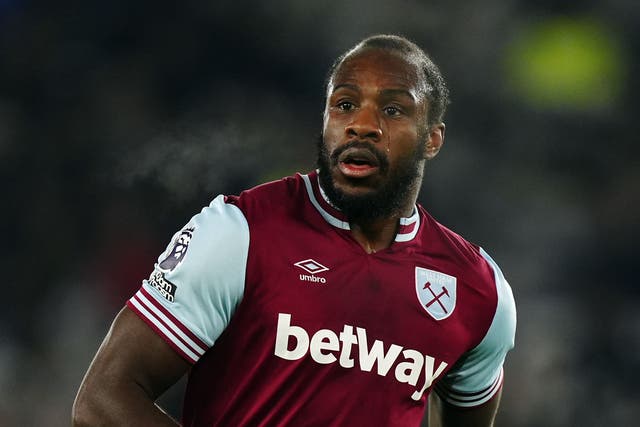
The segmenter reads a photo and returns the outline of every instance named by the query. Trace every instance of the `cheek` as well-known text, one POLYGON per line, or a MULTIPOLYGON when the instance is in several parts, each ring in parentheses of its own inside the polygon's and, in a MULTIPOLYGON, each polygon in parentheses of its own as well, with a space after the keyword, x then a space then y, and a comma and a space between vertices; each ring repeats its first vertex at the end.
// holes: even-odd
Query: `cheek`
POLYGON ((389 135, 392 146, 394 142, 405 151, 416 145, 420 143, 420 138, 418 130, 416 126, 401 126, 403 127, 398 127, 390 129, 389 135))
POLYGON ((324 110, 323 117, 323 126, 325 129, 334 128, 336 127, 339 121, 339 115, 336 115, 335 112, 333 114, 328 108, 324 110))
POLYGON ((390 136, 389 145, 389 154, 394 164, 402 164, 408 160, 413 158, 417 155, 416 152, 419 151, 421 156, 424 149, 425 142, 421 138, 416 128, 406 128, 401 131, 396 132, 395 134, 390 136))
POLYGON ((330 117, 325 117, 323 125, 323 134, 325 143, 329 146, 338 143, 342 135, 344 130, 344 126, 340 125, 337 120, 330 117))

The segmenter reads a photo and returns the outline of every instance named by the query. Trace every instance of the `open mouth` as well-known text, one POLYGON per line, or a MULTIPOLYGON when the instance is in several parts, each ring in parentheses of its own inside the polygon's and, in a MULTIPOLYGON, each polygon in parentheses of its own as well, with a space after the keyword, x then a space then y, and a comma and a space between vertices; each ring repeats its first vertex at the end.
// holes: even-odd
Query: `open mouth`
POLYGON ((358 148, 350 148, 341 153, 338 159, 338 166, 343 175, 352 178, 362 178, 367 177, 377 172, 380 167, 380 163, 375 154, 368 149, 358 148))

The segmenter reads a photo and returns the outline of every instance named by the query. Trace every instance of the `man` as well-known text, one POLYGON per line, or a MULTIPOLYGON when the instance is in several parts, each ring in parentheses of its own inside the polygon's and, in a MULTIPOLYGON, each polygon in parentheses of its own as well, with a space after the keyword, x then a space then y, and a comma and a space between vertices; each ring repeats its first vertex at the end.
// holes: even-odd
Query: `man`
POLYGON ((442 146, 445 128, 442 119, 449 94, 438 69, 416 44, 397 36, 373 36, 361 42, 336 61, 329 78, 317 172, 290 177, 243 192, 240 196, 219 196, 175 235, 147 281, 117 317, 86 375, 74 404, 74 425, 177 426, 153 401, 187 371, 189 375, 182 420, 184 426, 419 426, 430 391, 436 390, 429 416, 433 426, 491 426, 500 400, 504 356, 514 344, 515 308, 511 291, 498 267, 484 251, 436 222, 421 206, 416 205, 425 161, 434 158, 442 146))

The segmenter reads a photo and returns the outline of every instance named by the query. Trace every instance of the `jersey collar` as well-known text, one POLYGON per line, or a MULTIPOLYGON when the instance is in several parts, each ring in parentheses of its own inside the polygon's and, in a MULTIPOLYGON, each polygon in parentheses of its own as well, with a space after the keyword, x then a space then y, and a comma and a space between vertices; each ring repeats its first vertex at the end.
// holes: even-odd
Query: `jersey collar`
MULTIPOLYGON (((311 203, 324 219, 327 222, 333 226, 345 230, 350 230, 349 222, 344 214, 330 203, 326 195, 320 185, 317 170, 306 175, 300 174, 304 182, 309 199, 311 203)), ((420 217, 418 209, 415 205, 411 216, 400 218, 399 227, 394 242, 408 242, 416 237, 420 224, 420 217)))

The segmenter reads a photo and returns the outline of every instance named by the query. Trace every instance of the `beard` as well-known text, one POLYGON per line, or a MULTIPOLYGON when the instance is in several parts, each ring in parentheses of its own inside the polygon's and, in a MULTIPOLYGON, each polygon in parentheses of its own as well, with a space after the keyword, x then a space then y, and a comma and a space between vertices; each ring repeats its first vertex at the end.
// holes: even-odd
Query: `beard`
POLYGON ((400 217, 407 206, 408 201, 415 197, 416 190, 421 184, 423 164, 423 147, 418 143, 415 151, 400 159, 395 167, 391 170, 387 156, 378 151, 373 144, 360 141, 352 141, 338 148, 331 153, 327 151, 322 133, 317 142, 319 179, 321 186, 332 205, 344 213, 350 221, 364 221, 397 216, 400 217), (373 191, 363 194, 349 194, 336 187, 331 172, 333 167, 337 165, 340 154, 351 147, 365 148, 375 155, 379 164, 379 173, 385 177, 383 184, 373 191))

